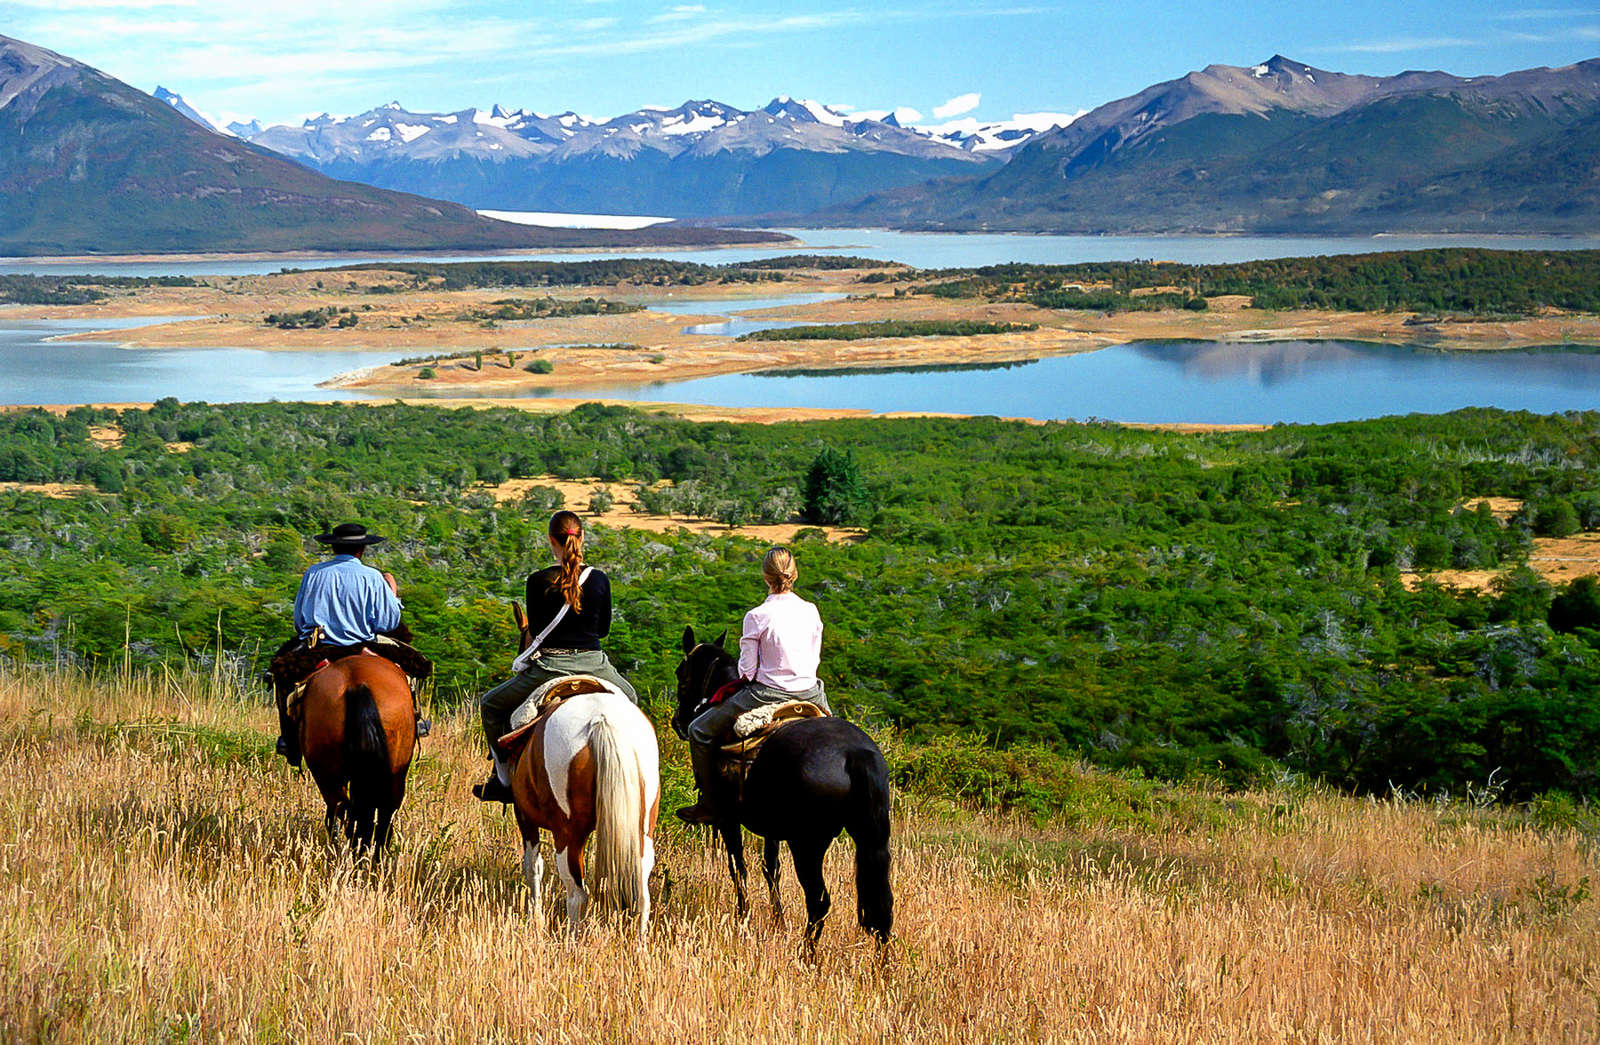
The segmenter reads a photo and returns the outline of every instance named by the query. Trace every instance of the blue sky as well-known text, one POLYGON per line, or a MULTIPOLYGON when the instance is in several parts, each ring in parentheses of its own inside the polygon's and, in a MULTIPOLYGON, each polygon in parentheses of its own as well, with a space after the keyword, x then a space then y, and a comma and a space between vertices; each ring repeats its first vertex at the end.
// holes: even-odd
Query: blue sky
POLYGON ((1272 4, 1203 0, 1191 3, 1056 3, 1019 0, 746 2, 617 0, 518 3, 483 0, 262 0, 247 4, 205 0, 0 0, 0 31, 87 62, 147 91, 164 84, 209 114, 290 123, 317 112, 354 113, 394 99, 417 111, 448 111, 494 104, 604 116, 706 96, 750 109, 782 93, 858 110, 915 109, 927 123, 960 117, 1005 118, 1019 112, 1077 112, 1214 62, 1248 66, 1278 52, 1320 68, 1375 75, 1426 67, 1466 75, 1495 74, 1536 65, 1561 65, 1600 54, 1600 9, 1575 5, 1521 6, 1478 0, 1272 4))

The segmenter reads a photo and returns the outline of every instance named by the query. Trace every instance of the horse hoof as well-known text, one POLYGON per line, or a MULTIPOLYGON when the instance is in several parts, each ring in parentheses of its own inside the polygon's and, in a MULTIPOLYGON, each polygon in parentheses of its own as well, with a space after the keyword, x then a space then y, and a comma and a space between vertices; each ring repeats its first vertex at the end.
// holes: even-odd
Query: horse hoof
POLYGON ((418 719, 416 725, 416 737, 419 738, 427 737, 431 732, 431 721, 427 719, 418 719))

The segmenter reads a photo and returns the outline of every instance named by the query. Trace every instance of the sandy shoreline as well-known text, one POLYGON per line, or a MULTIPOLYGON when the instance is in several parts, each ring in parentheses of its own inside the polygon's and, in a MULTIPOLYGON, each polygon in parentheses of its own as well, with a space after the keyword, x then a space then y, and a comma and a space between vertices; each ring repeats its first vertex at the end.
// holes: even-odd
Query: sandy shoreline
MULTIPOLYGON (((865 418, 880 419, 935 418, 959 419, 979 416, 946 412, 876 411, 848 408, 772 407, 726 407, 695 404, 586 397, 537 399, 476 397, 454 398, 415 398, 399 397, 392 399, 354 400, 296 400, 304 402, 355 407, 379 407, 398 402, 413 406, 434 406, 443 409, 481 409, 504 408, 539 413, 561 413, 590 402, 654 413, 664 413, 697 422, 770 424, 795 421, 818 421, 865 418)), ((1133 429, 1187 433, 1242 431, 1266 431, 1271 425, 1251 423, 1147 422, 1109 422, 1095 422, 1133 429)), ((0 414, 38 409, 59 416, 84 406, 122 411, 150 409, 151 402, 106 402, 89 404, 0 404, 0 414)), ((1035 418, 1007 416, 998 420, 1038 425, 1068 423, 1035 418)))

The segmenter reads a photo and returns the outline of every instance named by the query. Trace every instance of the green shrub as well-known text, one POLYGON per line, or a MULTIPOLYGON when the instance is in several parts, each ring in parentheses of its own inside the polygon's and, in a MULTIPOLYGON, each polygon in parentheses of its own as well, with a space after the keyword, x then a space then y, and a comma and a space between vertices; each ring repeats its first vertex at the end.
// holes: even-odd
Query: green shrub
POLYGON ((852 451, 847 449, 842 453, 826 446, 813 460, 805 481, 803 514, 807 522, 837 525, 855 525, 865 522, 870 512, 870 496, 852 451))
POLYGON ((546 359, 535 359, 526 365, 523 369, 527 372, 537 374, 548 374, 553 372, 554 366, 550 360, 546 359))

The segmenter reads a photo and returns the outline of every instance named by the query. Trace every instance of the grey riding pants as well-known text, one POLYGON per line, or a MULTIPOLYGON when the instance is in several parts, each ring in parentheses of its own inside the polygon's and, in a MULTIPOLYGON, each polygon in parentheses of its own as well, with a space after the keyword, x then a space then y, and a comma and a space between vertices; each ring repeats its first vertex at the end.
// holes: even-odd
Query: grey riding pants
POLYGON ((756 683, 747 683, 721 703, 713 706, 695 718, 687 729, 691 743, 708 748, 726 739, 736 719, 744 713, 764 705, 799 700, 809 701, 831 714, 826 698, 823 683, 819 680, 811 689, 799 692, 790 692, 756 683))

